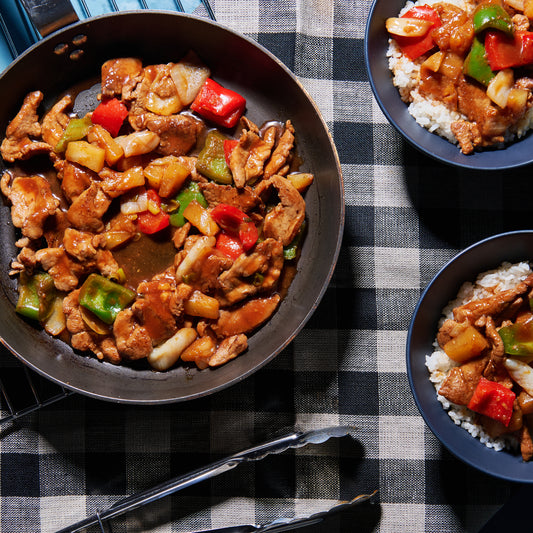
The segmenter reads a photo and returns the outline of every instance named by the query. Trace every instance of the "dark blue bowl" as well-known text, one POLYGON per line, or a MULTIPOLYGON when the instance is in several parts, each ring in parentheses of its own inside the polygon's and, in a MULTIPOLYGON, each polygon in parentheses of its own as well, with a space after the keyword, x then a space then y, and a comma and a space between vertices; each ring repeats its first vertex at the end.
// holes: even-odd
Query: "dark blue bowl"
POLYGON ((374 0, 367 20, 365 40, 365 61, 369 79, 376 101, 389 121, 409 143, 424 153, 444 163, 465 168, 485 170, 498 170, 523 166, 533 161, 533 135, 529 134, 520 140, 499 150, 487 150, 469 155, 463 155, 457 146, 435 134, 429 132, 417 123, 407 110, 407 105, 402 101, 396 88, 393 84, 386 55, 389 37, 385 28, 386 18, 397 16, 406 3, 406 0, 374 0))
POLYGON ((506 451, 497 452, 487 447, 462 428, 454 423, 437 399, 435 389, 429 378, 429 374, 425 364, 425 357, 433 352, 433 344, 442 310, 450 300, 454 299, 464 281, 475 281, 478 274, 500 266, 504 261, 515 262, 533 260, 533 230, 500 234, 486 239, 471 246, 460 253, 443 267, 424 291, 414 312, 408 333, 406 350, 407 354, 407 373, 414 399, 419 410, 430 429, 445 447, 455 456, 471 466, 488 474, 510 481, 526 483, 533 483, 533 461, 523 462, 520 454, 506 451))

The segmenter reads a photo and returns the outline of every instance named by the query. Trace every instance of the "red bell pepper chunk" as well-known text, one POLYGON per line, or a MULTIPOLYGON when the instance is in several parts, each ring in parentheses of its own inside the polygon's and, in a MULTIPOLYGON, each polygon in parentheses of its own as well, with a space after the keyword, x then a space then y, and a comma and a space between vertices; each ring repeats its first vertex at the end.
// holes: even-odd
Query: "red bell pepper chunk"
POLYGON ((128 109, 122 102, 115 98, 103 100, 92 113, 91 118, 93 124, 98 124, 105 128, 113 137, 117 136, 128 113, 128 109))
POLYGON ((203 117, 222 127, 230 128, 235 126, 243 113, 246 106, 246 99, 239 94, 229 89, 223 87, 209 77, 202 87, 191 105, 191 109, 203 117))
POLYGON ((507 68, 520 67, 533 63, 533 32, 524 31, 516 32, 513 37, 506 36, 503 32, 495 31, 487 31, 485 38, 485 46, 488 63, 493 71, 502 70, 507 68))
POLYGON ((226 139, 224 142, 224 152, 226 164, 229 166, 230 165, 230 161, 229 160, 232 152, 237 145, 239 141, 235 139, 226 139))
POLYGON ((239 239, 239 238, 232 236, 222 230, 217 236, 217 239, 215 247, 223 253, 228 257, 235 260, 243 253, 244 253, 244 249, 239 239))
POLYGON ((235 207, 227 204, 219 204, 211 210, 211 216, 223 230, 231 236, 238 237, 245 251, 249 250, 256 244, 258 237, 258 230, 247 214, 235 207))
POLYGON ((158 211, 155 213, 149 210, 139 213, 137 219, 137 224, 140 231, 146 234, 153 234, 169 226, 170 218, 168 214, 161 210, 161 199, 155 190, 149 189, 147 192, 148 202, 150 202, 158 211))
POLYGON ((416 59, 436 46, 431 35, 432 30, 442 25, 440 18, 436 10, 432 7, 428 5, 421 5, 412 8, 402 15, 402 18, 414 18, 429 21, 433 23, 424 36, 415 37, 393 36, 404 54, 412 60, 416 59))
POLYGON ((242 244, 245 251, 249 251, 256 243, 258 239, 258 232, 257 228, 253 222, 249 222, 241 224, 239 231, 239 238, 242 244))
POLYGON ((227 204, 220 203, 211 210, 211 217, 225 230, 234 233, 236 233, 240 224, 244 222, 250 221, 250 219, 246 213, 234 206, 227 204))
POLYGON ((481 378, 467 407, 477 413, 487 416, 508 426, 513 412, 513 405, 516 395, 513 391, 498 383, 482 377, 481 378))

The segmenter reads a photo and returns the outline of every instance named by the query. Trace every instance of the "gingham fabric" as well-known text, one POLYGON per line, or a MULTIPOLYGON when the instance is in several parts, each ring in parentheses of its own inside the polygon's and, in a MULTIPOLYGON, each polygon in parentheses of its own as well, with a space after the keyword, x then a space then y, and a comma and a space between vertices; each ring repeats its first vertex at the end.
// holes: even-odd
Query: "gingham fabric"
MULTIPOLYGON (((452 169, 426 158, 407 145, 387 122, 373 99, 364 66, 362 37, 371 0, 211 0, 218 21, 253 38, 277 55, 300 79, 320 107, 338 149, 345 180, 346 220, 343 244, 335 274, 319 308, 291 345, 266 367, 243 382, 207 398, 173 406, 139 407, 114 405, 73 395, 0 428, 0 533, 52 532, 106 508, 117 500, 226 455, 232 454, 291 428, 311 429, 340 423, 357 426, 354 437, 291 451, 240 467, 213 480, 198 485, 107 524, 115 532, 186 532, 244 524, 263 524, 277 517, 313 514, 362 493, 379 490, 371 502, 337 514, 321 524, 302 530, 310 533, 397 532, 477 532, 516 492, 516 487, 473 470, 450 455, 426 427, 412 399, 406 375, 405 344, 409 320, 422 290, 444 263, 463 247, 499 231, 531 227, 531 169, 496 173, 481 173, 452 169)), ((23 402, 29 393, 21 388, 20 367, 9 354, 0 352, 1 378, 12 385, 18 401, 23 402)))

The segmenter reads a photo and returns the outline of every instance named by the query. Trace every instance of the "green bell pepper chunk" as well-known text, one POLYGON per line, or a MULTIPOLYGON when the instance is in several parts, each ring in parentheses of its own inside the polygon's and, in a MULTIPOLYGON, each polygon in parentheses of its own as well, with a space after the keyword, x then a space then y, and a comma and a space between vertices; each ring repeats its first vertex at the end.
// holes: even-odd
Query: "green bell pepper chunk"
POLYGON ((498 332, 503 341, 505 353, 514 356, 529 356, 533 355, 533 321, 528 321, 528 322, 512 324, 512 325, 500 328, 498 332))
POLYGON ((306 227, 306 222, 305 219, 296 235, 293 239, 291 243, 284 247, 283 251, 284 259, 287 260, 292 260, 296 258, 300 249, 306 227))
POLYGON ((23 272, 20 274, 18 287, 19 295, 16 307, 16 312, 23 316, 34 320, 43 321, 48 317, 52 309, 52 304, 56 295, 56 291, 52 277, 47 273, 40 272, 31 276, 23 272))
POLYGON ((473 24, 474 32, 477 34, 487 29, 493 29, 501 31, 509 36, 513 35, 514 28, 512 20, 509 14, 501 5, 495 4, 480 4, 475 11, 473 17, 473 24))
POLYGON ((71 118, 61 138, 55 146, 54 151, 58 153, 65 151, 69 142, 83 139, 87 134, 89 129, 93 124, 90 117, 88 116, 82 118, 71 118))
POLYGON ((112 324, 120 311, 122 310, 134 300, 136 295, 135 291, 129 289, 102 276, 94 273, 89 275, 81 287, 79 295, 79 301, 80 305, 92 312, 106 324, 112 324))
POLYGON ((200 152, 197 159, 196 168, 201 174, 218 183, 225 184, 231 184, 233 180, 231 172, 226 162, 224 147, 224 141, 228 138, 217 130, 213 130, 208 133, 204 146, 200 152))
POLYGON ((182 189, 176 197, 175 200, 178 205, 178 209, 176 211, 169 213, 170 224, 176 227, 182 227, 186 221, 183 215, 184 211, 191 201, 195 200, 204 208, 209 205, 200 190, 198 183, 192 182, 184 189, 182 189))
POLYGON ((476 37, 474 37, 472 46, 464 62, 463 69, 464 74, 474 79, 483 85, 487 86, 491 80, 495 77, 495 74, 490 67, 487 58, 484 44, 476 37))

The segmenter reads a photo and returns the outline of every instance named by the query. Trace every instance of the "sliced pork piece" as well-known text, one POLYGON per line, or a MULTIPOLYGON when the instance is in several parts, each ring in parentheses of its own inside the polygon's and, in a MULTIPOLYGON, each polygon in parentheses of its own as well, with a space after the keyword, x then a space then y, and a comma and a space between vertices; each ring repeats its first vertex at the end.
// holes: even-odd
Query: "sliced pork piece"
POLYGON ((63 242, 64 247, 67 253, 76 259, 82 262, 88 260, 92 260, 96 257, 97 251, 93 244, 93 240, 94 234, 87 232, 82 232, 72 228, 67 228, 64 233, 63 242))
POLYGON ((65 129, 70 121, 70 117, 65 111, 72 106, 72 98, 70 95, 66 95, 58 101, 44 117, 42 123, 42 139, 47 143, 53 147, 55 147, 61 138, 65 129))
POLYGON ((279 295, 277 294, 266 298, 259 298, 248 301, 241 306, 230 310, 221 310, 219 319, 213 328, 218 337, 229 337, 250 332, 270 318, 276 309, 281 299, 279 295))
POLYGON ((134 116, 130 117, 130 122, 135 129, 139 130, 146 129, 158 135, 160 140, 157 152, 165 156, 169 155, 180 156, 184 156, 196 146, 199 137, 204 130, 204 126, 202 122, 189 115, 182 114, 166 116, 162 116, 152 113, 146 113, 139 116, 134 116))
POLYGON ((297 234, 305 218, 305 201, 296 188, 292 185, 288 179, 278 175, 274 175, 268 180, 260 182, 255 189, 256 194, 262 196, 273 187, 277 190, 280 202, 265 216, 263 230, 264 236, 273 238, 281 241, 285 247, 290 244, 297 234))
POLYGON ((485 369, 488 362, 488 357, 483 357, 467 362, 459 367, 455 367, 451 369, 446 378, 441 385, 438 392, 451 402, 460 405, 467 405, 469 402, 485 369))
POLYGON ((498 358, 503 365, 503 358, 505 354, 505 349, 503 341, 496 328, 492 317, 489 315, 484 318, 484 322, 486 337, 489 341, 491 345, 491 359, 498 358))
POLYGON ((243 254, 237 258, 229 270, 222 273, 219 277, 219 283, 222 293, 218 298, 226 305, 231 305, 257 293, 272 290, 275 286, 280 276, 284 261, 282 243, 270 237, 258 244, 253 252, 249 255, 243 254))
POLYGON ((101 66, 101 89, 104 96, 110 97, 119 96, 125 99, 130 98, 132 91, 140 80, 142 76, 142 62, 136 58, 120 58, 108 60, 101 66))
POLYGON ((58 174, 58 178, 61 180, 61 188, 63 193, 67 200, 71 203, 88 188, 89 188, 93 180, 97 179, 97 174, 87 168, 72 162, 66 161, 58 174))
POLYGON ((74 289, 78 286, 79 278, 86 270, 86 265, 83 265, 70 258, 62 246, 57 248, 45 248, 38 250, 35 254, 36 261, 40 263, 43 269, 49 273, 53 278, 55 287, 61 291, 70 291, 74 289))
POLYGON ((242 334, 238 334, 227 338, 223 340, 209 360, 209 366, 213 367, 222 365, 238 356, 238 355, 246 350, 248 345, 246 335, 242 334))
POLYGON ((518 284, 512 289, 499 292, 490 297, 474 300, 456 308, 453 310, 454 318, 459 322, 468 321, 473 324, 484 315, 490 315, 494 317, 507 309, 517 297, 525 293, 528 289, 528 285, 525 281, 518 284))
POLYGON ((35 252, 32 248, 26 247, 22 247, 16 259, 11 264, 11 269, 9 275, 14 275, 18 274, 23 271, 30 272, 30 274, 37 265, 37 261, 35 257, 35 252))
POLYGON ((294 136, 294 128, 290 120, 285 123, 285 127, 283 132, 275 147, 270 159, 265 167, 264 174, 264 178, 267 179, 274 175, 279 173, 283 167, 287 166, 294 144, 295 137, 294 136))
POLYGON ((49 182, 41 176, 19 177, 12 178, 11 174, 7 172, 3 176, 1 182, 1 188, 4 195, 8 198, 11 203, 11 215, 14 226, 21 229, 23 235, 31 239, 37 239, 43 236, 44 231, 43 227, 47 219, 55 214, 59 206, 59 201, 53 194, 49 182))
POLYGON ((189 297, 193 290, 190 286, 183 284, 177 285, 174 273, 169 272, 156 277, 149 281, 141 283, 137 288, 138 298, 132 306, 132 311, 139 322, 144 326, 152 340, 153 345, 157 345, 171 337, 178 330, 177 320, 183 312, 183 300, 189 297))
POLYGON ((135 237, 137 233, 137 227, 133 219, 129 216, 119 212, 117 215, 113 216, 107 224, 106 223, 105 231, 99 234, 95 235, 93 243, 95 246, 103 249, 112 250, 123 245, 135 237))
POLYGON ((160 64, 156 65, 150 65, 144 68, 141 79, 132 94, 133 99, 130 111, 132 115, 137 115, 149 112, 166 116, 178 113, 183 107, 177 88, 172 78, 172 64, 160 64))
POLYGON ((66 216, 66 212, 59 208, 53 215, 48 218, 44 227, 43 235, 48 247, 56 247, 61 246, 66 228, 70 226, 66 216))
POLYGON ((514 27, 514 31, 528 31, 530 26, 529 18, 523 14, 519 13, 517 13, 512 16, 513 25, 514 27))
POLYGON ((468 155, 473 153, 477 147, 482 146, 482 142, 483 140, 478 127, 475 123, 463 120, 455 121, 450 124, 450 128, 457 140, 463 154, 468 155))
POLYGON ((505 142, 505 136, 509 127, 517 122, 520 117, 526 112, 527 108, 530 104, 515 109, 514 106, 508 105, 504 108, 501 108, 492 102, 486 93, 485 89, 478 84, 469 83, 466 79, 462 79, 457 87, 458 101, 458 110, 466 116, 470 122, 476 123, 483 141, 483 146, 496 144, 505 142))
POLYGON ((120 267, 118 263, 115 259, 111 251, 107 250, 98 249, 96 256, 96 267, 99 272, 105 277, 113 279, 117 279, 119 273, 120 267))
POLYGON ((52 148, 49 144, 35 139, 41 137, 41 128, 38 117, 37 110, 43 98, 43 94, 39 91, 35 91, 28 94, 25 98, 22 107, 6 129, 6 136, 0 146, 0 151, 3 159, 9 162, 13 162, 16 160, 24 160, 36 155, 50 152, 52 148))
POLYGON ((113 324, 113 333, 115 337, 118 352, 124 358, 130 360, 138 360, 146 357, 152 352, 152 340, 146 328, 137 321, 131 309, 127 308, 119 312, 113 324))
POLYGON ((191 226, 190 222, 186 222, 183 226, 174 230, 172 237, 172 241, 176 249, 178 250, 182 248, 192 226, 191 226))
POLYGON ((239 189, 230 185, 223 185, 212 182, 200 183, 200 188, 210 208, 212 208, 219 204, 226 204, 231 205, 240 209, 246 213, 250 212, 262 203, 261 198, 255 193, 253 189, 247 186, 239 189))
POLYGON ((98 174, 102 181, 100 185, 103 191, 111 198, 116 198, 132 190, 145 184, 145 178, 142 166, 133 166, 124 172, 120 172, 106 167, 98 174))
POLYGON ((218 278, 221 273, 222 272, 230 268, 232 261, 226 256, 216 250, 211 250, 204 258, 202 262, 196 265, 194 273, 189 283, 199 290, 204 293, 209 293, 215 290, 218 286, 218 278))
POLYGON ((229 160, 229 165, 236 187, 241 188, 247 183, 253 183, 262 175, 265 163, 269 158, 276 140, 276 129, 274 126, 267 129, 263 138, 253 131, 244 130, 237 144, 231 153, 229 160))
POLYGON ((75 228, 82 231, 101 232, 104 228, 104 224, 102 218, 111 203, 111 199, 102 190, 97 183, 93 182, 90 187, 77 197, 70 207, 67 213, 68 219, 75 228))
POLYGON ((533 440, 531 436, 531 432, 527 423, 524 423, 520 431, 520 449, 523 461, 529 461, 533 456, 533 440))

